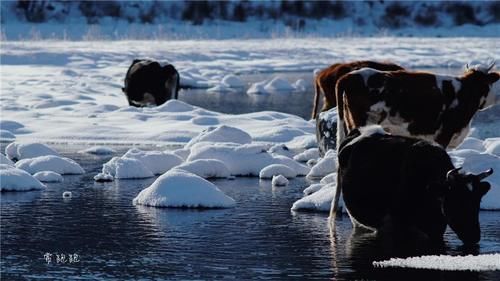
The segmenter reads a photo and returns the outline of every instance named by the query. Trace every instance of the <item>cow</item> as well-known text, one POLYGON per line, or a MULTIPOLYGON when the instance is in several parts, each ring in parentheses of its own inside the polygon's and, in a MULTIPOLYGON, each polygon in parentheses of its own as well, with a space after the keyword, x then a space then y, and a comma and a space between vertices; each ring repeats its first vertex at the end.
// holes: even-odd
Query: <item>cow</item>
POLYGON ((352 71, 367 67, 384 71, 388 71, 403 70, 404 68, 395 64, 386 62, 364 61, 353 61, 355 62, 341 63, 336 63, 319 72, 314 81, 315 93, 312 115, 312 119, 316 118, 318 113, 317 111, 319 104, 320 95, 323 94, 323 105, 321 112, 327 111, 332 108, 336 107, 336 103, 335 86, 338 80, 344 75, 352 71))
POLYGON ((482 66, 468 67, 463 75, 458 77, 432 74, 427 72, 393 71, 381 71, 370 68, 363 68, 349 73, 340 78, 336 86, 336 97, 338 105, 337 142, 337 147, 352 129, 372 124, 380 124, 384 129, 393 134, 420 138, 436 142, 444 148, 455 148, 460 144, 469 132, 471 119, 478 110, 483 110, 492 106, 497 102, 500 91, 499 73, 489 71, 494 67, 493 63, 487 67, 482 66))
POLYGON ((490 190, 490 183, 481 181, 493 173, 492 168, 479 174, 460 173, 460 168, 455 168, 447 152, 440 146, 430 142, 414 138, 388 134, 378 124, 352 130, 341 145, 338 160, 338 188, 342 192, 345 205, 354 227, 362 227, 372 230, 407 235, 433 242, 442 242, 446 226, 449 225, 463 243, 468 245, 477 243, 480 239, 480 226, 478 216, 481 198, 490 190))
POLYGON ((130 106, 142 107, 154 105, 158 106, 164 103, 171 98, 177 99, 179 90, 180 80, 179 74, 173 65, 167 63, 165 64, 161 64, 156 61, 145 59, 135 59, 132 63, 127 72, 122 90, 127 97, 130 106))

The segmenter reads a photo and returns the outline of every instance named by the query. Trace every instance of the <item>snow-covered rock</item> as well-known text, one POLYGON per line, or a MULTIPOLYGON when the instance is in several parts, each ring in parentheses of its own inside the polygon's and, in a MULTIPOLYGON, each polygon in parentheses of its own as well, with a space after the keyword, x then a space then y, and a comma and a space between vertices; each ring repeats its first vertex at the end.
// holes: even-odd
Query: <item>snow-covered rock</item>
POLYGON ((174 167, 182 163, 184 160, 178 156, 174 154, 166 152, 156 151, 143 151, 136 148, 132 148, 125 153, 121 158, 126 158, 135 159, 141 161, 147 169, 148 168, 154 175, 162 174, 174 167))
POLYGON ((325 184, 317 183, 315 184, 311 184, 310 186, 303 190, 304 195, 307 195, 305 196, 312 194, 321 189, 324 185, 325 184))
POLYGON ((275 177, 276 176, 281 175, 288 179, 297 177, 297 173, 289 167, 285 165, 281 164, 273 164, 268 166, 267 166, 261 170, 259 174, 259 178, 264 179, 270 179, 275 177))
POLYGON ((251 85, 247 91, 247 94, 256 94, 254 95, 262 94, 266 94, 268 93, 265 87, 268 82, 266 79, 265 81, 263 81, 251 84, 251 85))
POLYGON ((119 157, 114 157, 103 165, 102 172, 104 174, 108 174, 112 176, 117 179, 135 179, 155 177, 154 176, 153 172, 144 165, 142 161, 135 159, 131 158, 119 157))
POLYGON ((500 253, 494 253, 492 254, 486 254, 462 256, 436 255, 414 257, 402 258, 392 258, 388 260, 380 261, 374 261, 372 266, 381 268, 392 267, 407 268, 430 269, 435 270, 458 271, 496 271, 500 270, 500 253))
POLYGON ((323 177, 320 181, 321 184, 327 184, 336 182, 337 178, 337 173, 335 172, 333 173, 331 173, 323 177))
POLYGON ((133 200, 133 204, 150 206, 155 207, 175 207, 198 208, 226 208, 235 206, 235 201, 224 193, 212 183, 198 176, 183 170, 174 169, 162 175, 150 186, 141 191, 133 200))
POLYGON ((97 182, 110 182, 114 180, 114 178, 111 174, 103 173, 98 173, 95 177, 94 175, 94 180, 97 182))
POLYGON ((0 164, 0 191, 22 191, 39 190, 47 187, 39 181, 30 174, 25 171, 6 164, 0 164))
POLYGON ((331 173, 336 171, 336 152, 332 150, 329 150, 324 157, 325 158, 320 159, 317 164, 312 167, 310 171, 307 175, 307 178, 313 179, 317 178, 321 178, 331 173))
POLYGON ((191 148, 194 144, 202 142, 229 142, 241 144, 247 144, 252 142, 251 136, 246 132, 237 128, 224 125, 214 127, 209 127, 203 131, 186 144, 185 148, 191 148))
POLYGON ((72 192, 68 191, 64 191, 66 192, 63 192, 62 197, 66 199, 68 199, 72 197, 72 192))
POLYGON ((288 157, 280 155, 274 155, 273 158, 276 163, 285 165, 289 167, 297 173, 297 176, 305 176, 309 173, 311 169, 308 167, 299 163, 296 161, 288 157))
POLYGON ((0 153, 0 164, 5 164, 13 166, 14 164, 14 162, 13 162, 4 155, 0 153))
POLYGON ((280 155, 285 156, 290 158, 294 156, 294 152, 289 149, 285 144, 276 144, 272 146, 271 146, 268 151, 270 153, 273 155, 280 155))
POLYGON ((212 159, 199 159, 191 162, 187 162, 175 167, 175 169, 180 169, 194 174, 199 176, 203 178, 227 178, 231 175, 229 170, 227 166, 222 162, 218 160, 212 159))
POLYGON ((316 159, 320 157, 319 154, 319 149, 317 148, 311 148, 306 150, 301 153, 294 156, 293 159, 299 162, 306 162, 312 159, 316 159))
POLYGON ((29 158, 25 159, 19 161, 15 164, 17 168, 22 169, 26 171, 31 174, 34 174, 41 171, 51 171, 62 175, 67 174, 82 174, 85 172, 81 166, 73 160, 68 158, 52 155, 46 155, 33 158, 29 158))
POLYGON ((241 79, 234 75, 230 74, 224 77, 221 82, 224 85, 230 88, 241 88, 245 87, 245 84, 241 79))
MULTIPOLYGON (((180 148, 182 149, 177 149, 170 152, 178 156, 185 161, 188 157, 190 153, 191 150, 186 148, 180 148)), ((168 152, 170 151, 166 151, 164 152, 168 152)))
POLYGON ((296 89, 287 81, 287 80, 280 77, 275 77, 264 86, 264 89, 268 92, 283 92, 292 91, 296 89))
POLYGON ((281 175, 274 175, 272 178, 272 186, 284 186, 288 185, 289 181, 288 180, 285 176, 281 175))
POLYGON ((41 182, 63 182, 63 178, 62 175, 59 174, 51 171, 41 171, 36 173, 32 176, 41 182))
POLYGON ((496 138, 489 138, 484 141, 484 145, 486 149, 485 152, 491 154, 495 155, 500 157, 500 137, 496 138))
POLYGON ((48 146, 44 144, 40 143, 27 143, 13 142, 6 147, 5 151, 6 155, 9 159, 16 160, 20 160, 28 158, 34 158, 40 156, 52 155, 59 156, 57 152, 48 146))
POLYGON ((116 153, 116 151, 111 148, 104 146, 94 146, 80 151, 80 153, 85 153, 97 155, 110 155, 116 153))
MULTIPOLYGON (((291 209, 294 211, 303 210, 325 212, 329 212, 336 188, 336 183, 329 183, 331 184, 324 185, 318 190, 298 200, 293 204, 291 209)), ((341 195, 339 202, 339 209, 345 210, 344 206, 343 200, 341 195)), ((317 189, 318 187, 316 186, 310 189, 317 189)))

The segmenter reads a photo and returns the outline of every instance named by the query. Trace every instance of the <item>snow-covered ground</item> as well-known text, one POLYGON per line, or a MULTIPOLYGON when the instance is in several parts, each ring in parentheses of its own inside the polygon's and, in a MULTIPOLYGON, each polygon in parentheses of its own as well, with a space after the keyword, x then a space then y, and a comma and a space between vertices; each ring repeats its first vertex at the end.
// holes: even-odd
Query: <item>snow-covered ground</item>
MULTIPOLYGON (((97 41, 77 42, 55 41, 19 42, 2 41, 0 50, 1 70, 0 102, 2 138, 9 139, 12 133, 18 140, 70 141, 93 141, 119 143, 134 143, 169 142, 186 143, 207 126, 228 125, 242 129, 248 133, 254 141, 275 142, 286 142, 314 133, 313 124, 295 116, 272 112, 261 112, 238 115, 225 115, 173 101, 156 108, 129 108, 121 90, 126 70, 134 58, 147 57, 171 61, 181 72, 181 83, 209 87, 219 85, 227 75, 244 73, 288 71, 310 71, 312 80, 313 70, 324 67, 335 62, 362 59, 389 60, 411 68, 435 67, 444 68, 458 68, 472 60, 483 62, 499 57, 498 40, 494 38, 387 38, 288 39, 203 41, 188 40, 184 41, 97 41)), ((269 79, 275 78, 271 73, 269 79)))

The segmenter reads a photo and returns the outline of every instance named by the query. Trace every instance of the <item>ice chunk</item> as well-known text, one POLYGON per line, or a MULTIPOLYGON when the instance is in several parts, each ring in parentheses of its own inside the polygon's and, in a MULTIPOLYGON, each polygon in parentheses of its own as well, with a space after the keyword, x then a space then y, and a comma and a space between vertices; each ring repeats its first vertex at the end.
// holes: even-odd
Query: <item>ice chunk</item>
POLYGON ((199 208, 226 208, 235 206, 235 201, 224 193, 212 183, 198 176, 183 170, 173 169, 159 177, 153 184, 140 192, 133 200, 133 204, 143 205, 155 207, 176 207, 199 208))

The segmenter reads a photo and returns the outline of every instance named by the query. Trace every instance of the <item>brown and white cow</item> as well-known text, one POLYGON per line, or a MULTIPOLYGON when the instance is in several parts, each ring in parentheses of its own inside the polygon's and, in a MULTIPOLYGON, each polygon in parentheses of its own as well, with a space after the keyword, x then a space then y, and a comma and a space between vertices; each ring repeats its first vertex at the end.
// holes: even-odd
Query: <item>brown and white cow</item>
POLYGON ((387 131, 395 135, 415 137, 438 143, 444 148, 453 148, 459 145, 469 132, 471 119, 478 110, 484 110, 499 101, 500 89, 499 72, 489 72, 493 67, 493 63, 488 67, 476 66, 472 68, 467 68, 465 73, 459 77, 440 75, 423 72, 398 71, 386 72, 368 68, 359 69, 343 76, 336 85, 336 91, 338 107, 337 144, 340 144, 348 133, 356 128, 371 124, 379 124, 387 131))
POLYGON ((390 71, 403 70, 404 68, 395 64, 383 62, 367 61, 354 61, 354 62, 334 64, 327 68, 319 72, 314 81, 315 87, 315 93, 313 109, 311 118, 314 119, 317 117, 319 104, 320 95, 323 94, 323 105, 321 112, 326 111, 336 106, 335 87, 338 80, 344 75, 352 71, 367 67, 383 71, 390 71))

